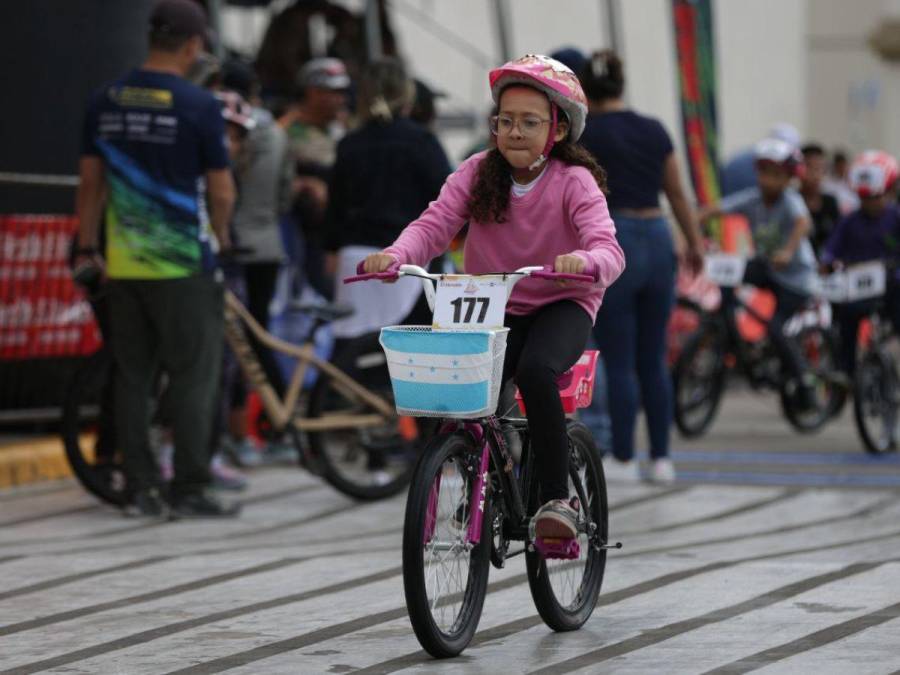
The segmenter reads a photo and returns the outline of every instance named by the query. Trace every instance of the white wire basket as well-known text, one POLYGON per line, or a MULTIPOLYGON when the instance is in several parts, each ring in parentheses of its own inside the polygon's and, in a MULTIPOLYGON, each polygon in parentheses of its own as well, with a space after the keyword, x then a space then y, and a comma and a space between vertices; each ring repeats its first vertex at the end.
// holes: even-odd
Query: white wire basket
POLYGON ((508 329, 472 331, 435 331, 429 326, 393 326, 382 328, 380 339, 387 360, 397 411, 401 415, 421 417, 472 418, 488 416, 495 413, 502 384, 502 375, 508 329))

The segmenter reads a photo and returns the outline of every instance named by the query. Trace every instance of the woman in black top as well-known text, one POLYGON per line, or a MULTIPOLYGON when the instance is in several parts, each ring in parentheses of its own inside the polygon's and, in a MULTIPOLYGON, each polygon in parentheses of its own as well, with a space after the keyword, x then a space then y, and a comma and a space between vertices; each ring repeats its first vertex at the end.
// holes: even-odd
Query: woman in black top
POLYGON ((702 244, 695 214, 682 187, 680 173, 669 135, 658 121, 630 110, 623 101, 624 81, 622 61, 610 50, 594 53, 582 72, 582 82, 589 101, 589 115, 581 142, 607 171, 609 209, 617 227, 617 238, 626 255, 626 270, 607 291, 594 328, 606 369, 612 432, 613 458, 604 465, 610 480, 637 481, 640 477, 634 457, 634 433, 639 403, 643 404, 649 430, 651 463, 649 478, 656 482, 674 482, 674 467, 668 458, 672 403, 671 382, 665 359, 667 326, 675 295, 676 258, 670 227, 659 204, 659 192, 664 191, 686 241, 685 262, 694 273, 702 269, 702 244))
MULTIPOLYGON (((385 58, 367 65, 360 82, 360 114, 363 126, 348 135, 339 143, 329 185, 329 202, 326 214, 325 248, 329 255, 328 267, 341 278, 355 273, 355 265, 370 253, 379 251, 391 244, 408 223, 416 219, 437 196, 450 171, 448 159, 436 137, 425 127, 408 118, 416 88, 398 59, 385 58)), ((355 307, 355 315, 333 323, 335 337, 354 338, 377 330, 386 325, 403 321, 414 308, 421 293, 421 282, 410 278, 389 286, 370 284, 336 285, 335 302, 355 307)))

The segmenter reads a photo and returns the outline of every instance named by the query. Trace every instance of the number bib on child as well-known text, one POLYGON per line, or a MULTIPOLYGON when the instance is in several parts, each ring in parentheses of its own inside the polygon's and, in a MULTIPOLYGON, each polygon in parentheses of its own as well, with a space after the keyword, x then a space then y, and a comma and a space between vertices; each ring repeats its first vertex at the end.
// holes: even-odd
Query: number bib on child
POLYGON ((823 295, 832 302, 839 303, 854 302, 879 297, 885 294, 887 277, 885 265, 879 261, 856 264, 821 279, 821 290, 823 295))
POLYGON ((448 276, 438 281, 436 295, 433 328, 446 330, 487 329, 503 328, 504 322, 505 308, 508 296, 508 285, 501 275, 480 277, 448 276))

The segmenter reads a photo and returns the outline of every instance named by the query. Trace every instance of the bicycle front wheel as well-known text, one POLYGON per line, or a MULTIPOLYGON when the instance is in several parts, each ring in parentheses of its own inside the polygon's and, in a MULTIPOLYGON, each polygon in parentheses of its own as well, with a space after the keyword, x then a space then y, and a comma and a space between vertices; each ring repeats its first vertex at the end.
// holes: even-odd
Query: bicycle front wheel
POLYGON ((428 653, 437 658, 456 656, 470 643, 480 619, 488 582, 491 541, 490 493, 484 501, 480 542, 475 545, 469 544, 467 535, 472 514, 470 506, 470 487, 478 470, 480 455, 466 434, 457 433, 435 437, 423 454, 414 474, 407 502, 403 540, 403 573, 406 602, 412 626, 421 645, 428 653))
POLYGON ((62 411, 61 435, 63 439, 66 458, 75 477, 87 491, 106 503, 121 507, 127 505, 131 499, 122 467, 122 459, 116 444, 113 417, 113 364, 111 354, 105 349, 101 349, 86 360, 75 372, 65 387, 62 411))
MULTIPOLYGON (((568 431, 570 446, 570 474, 569 485, 570 495, 580 497, 578 544, 580 548, 579 557, 571 560, 545 559, 530 546, 526 556, 526 564, 530 589, 538 613, 546 624, 555 631, 569 631, 578 629, 587 621, 595 607, 605 572, 606 550, 600 547, 608 542, 608 507, 605 480, 598 450, 589 430, 581 423, 571 422, 568 431)), ((531 485, 529 514, 538 506, 538 485, 535 479, 531 485)))
POLYGON ((725 336, 721 328, 715 323, 705 322, 700 328, 686 343, 673 368, 674 421, 681 434, 686 437, 696 437, 705 433, 715 417, 724 390, 726 370, 725 365, 725 336))
POLYGON ((871 454, 880 455, 895 449, 898 427, 898 412, 900 412, 900 386, 891 360, 885 355, 876 350, 867 353, 858 363, 854 377, 853 388, 853 400, 854 418, 858 432, 866 450, 871 454))

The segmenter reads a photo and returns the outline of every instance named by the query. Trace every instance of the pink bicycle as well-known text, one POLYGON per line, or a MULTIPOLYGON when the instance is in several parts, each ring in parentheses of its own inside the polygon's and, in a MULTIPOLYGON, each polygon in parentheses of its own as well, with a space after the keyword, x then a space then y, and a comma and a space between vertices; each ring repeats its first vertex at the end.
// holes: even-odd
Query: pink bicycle
MULTIPOLYGON (((608 544, 607 492, 599 453, 589 429, 573 419, 568 423, 570 493, 578 512, 578 537, 571 540, 536 540, 529 524, 540 503, 526 419, 509 414, 496 415, 507 329, 501 327, 505 305, 515 283, 526 276, 554 281, 593 282, 590 276, 558 274, 536 266, 498 275, 433 275, 418 267, 405 265, 397 271, 360 275, 345 282, 373 279, 390 280, 403 276, 420 277, 434 315, 434 327, 401 326, 382 329, 381 342, 387 357, 398 413, 405 415, 441 418, 438 434, 427 444, 414 471, 406 507, 403 541, 403 574, 406 603, 413 628, 423 648, 437 658, 456 656, 471 642, 480 618, 487 589, 490 563, 501 569, 508 558, 524 554, 531 593, 540 617, 555 631, 579 629, 593 612, 603 580, 607 549, 622 547, 608 544), (518 437, 522 453, 515 459, 508 442, 518 437), (522 547, 510 551, 511 542, 523 542, 522 547)), ((588 351, 558 382, 565 411, 570 412, 590 404, 597 353, 588 351)))

